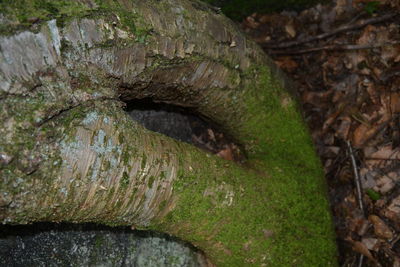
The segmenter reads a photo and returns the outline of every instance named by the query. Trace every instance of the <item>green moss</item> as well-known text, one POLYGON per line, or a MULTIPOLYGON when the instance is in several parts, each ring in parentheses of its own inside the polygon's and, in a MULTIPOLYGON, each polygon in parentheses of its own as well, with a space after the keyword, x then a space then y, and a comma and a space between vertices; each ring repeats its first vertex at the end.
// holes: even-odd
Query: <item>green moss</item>
POLYGON ((142 156, 141 165, 141 169, 144 170, 146 166, 147 157, 146 154, 143 154, 142 156))
POLYGON ((243 80, 251 78, 253 82, 241 92, 241 98, 245 103, 247 117, 243 117, 241 139, 245 144, 249 157, 247 165, 257 170, 257 174, 251 171, 211 157, 207 159, 193 152, 179 160, 183 165, 186 159, 202 159, 200 163, 208 169, 200 168, 200 173, 194 165, 192 174, 186 169, 178 169, 178 180, 174 184, 174 191, 181 202, 162 222, 155 225, 156 229, 171 232, 206 250, 205 252, 214 262, 223 266, 241 266, 250 262, 256 265, 266 264, 270 266, 292 266, 294 261, 299 266, 337 266, 333 227, 326 195, 326 188, 321 165, 316 155, 307 129, 297 108, 297 104, 282 88, 280 82, 272 78, 270 69, 264 66, 254 66, 242 75, 243 80), (220 204, 233 195, 232 207, 227 207, 220 204), (205 235, 209 234, 212 228, 214 244, 207 242, 205 235), (179 227, 190 223, 190 228, 179 227), (250 248, 244 250, 245 244, 250 248), (227 185, 221 189, 221 184, 227 185), (247 263, 241 262, 247 258, 247 263), (239 183, 244 190, 240 190, 239 183))
POLYGON ((97 250, 101 249, 101 248, 104 244, 106 240, 105 239, 104 237, 100 235, 96 235, 95 242, 95 249, 97 250))
POLYGON ((118 135, 118 138, 119 144, 123 144, 124 142, 124 136, 122 132, 121 131, 118 135))
POLYGON ((122 188, 126 188, 129 184, 130 181, 128 173, 124 171, 121 179, 120 182, 122 188))
POLYGON ((160 176, 161 181, 162 180, 166 178, 166 173, 163 171, 161 171, 160 176))
MULTIPOLYGON (((106 1, 96 0, 97 7, 91 8, 87 5, 79 1, 59 0, 4 0, 0 2, 0 13, 4 14, 13 22, 9 24, 0 25, 0 33, 6 35, 22 29, 28 28, 35 24, 39 24, 52 19, 57 19, 57 26, 63 27, 67 21, 73 18, 92 17, 98 18, 100 16, 107 17, 111 20, 115 21, 115 14, 119 19, 120 24, 136 36, 134 42, 145 43, 152 32, 152 28, 148 26, 145 19, 132 8, 128 8, 115 1, 106 1)), ((115 41, 107 41, 101 45, 112 47, 115 41)))
POLYGON ((152 188, 153 187, 153 183, 154 183, 155 178, 153 175, 149 177, 148 184, 147 184, 149 188, 152 188))
POLYGON ((162 200, 159 205, 159 210, 162 211, 163 211, 167 203, 165 200, 162 200))
POLYGON ((20 28, 26 27, 38 22, 53 19, 57 19, 59 23, 66 17, 80 17, 88 14, 90 9, 85 5, 76 1, 60 0, 55 1, 49 0, 4 0, 0 2, 0 13, 6 14, 16 22, 10 30, 10 25, 4 25, 0 28, 0 32, 3 33, 20 28))
POLYGON ((138 13, 137 13, 135 9, 120 5, 118 2, 105 1, 99 0, 95 0, 99 7, 97 12, 107 15, 111 13, 115 13, 119 15, 120 22, 129 29, 129 31, 135 35, 135 42, 146 43, 147 39, 151 34, 152 30, 145 21, 147 21, 138 13))

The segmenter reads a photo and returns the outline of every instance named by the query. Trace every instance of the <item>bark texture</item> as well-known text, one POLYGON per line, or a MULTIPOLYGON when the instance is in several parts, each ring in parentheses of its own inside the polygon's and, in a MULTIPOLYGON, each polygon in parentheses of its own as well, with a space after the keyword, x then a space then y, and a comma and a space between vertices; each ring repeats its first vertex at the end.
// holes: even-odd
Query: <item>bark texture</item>
POLYGON ((251 264, 265 266, 336 266, 336 251, 322 170, 294 99, 287 91, 289 84, 258 46, 247 39, 229 20, 199 1, 171 0, 157 1, 131 0, 107 1, 77 0, 73 1, 18 1, 1 4, 0 51, 0 116, 3 126, 0 130, 0 161, 1 165, 0 218, 4 224, 22 224, 39 221, 95 222, 110 225, 130 225, 137 228, 162 231, 186 240, 202 250, 217 266, 243 266, 251 264), (243 146, 248 158, 243 167, 207 154, 193 147, 149 131, 132 121, 123 110, 123 101, 150 97, 155 101, 190 107, 220 126, 243 146))

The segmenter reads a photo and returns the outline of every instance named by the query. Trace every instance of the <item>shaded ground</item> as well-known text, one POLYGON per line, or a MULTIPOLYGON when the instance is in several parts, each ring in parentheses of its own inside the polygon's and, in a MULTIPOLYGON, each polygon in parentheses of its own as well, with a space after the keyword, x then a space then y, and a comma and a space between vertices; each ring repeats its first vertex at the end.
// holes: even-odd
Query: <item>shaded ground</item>
POLYGON ((153 131, 164 134, 177 140, 185 142, 193 145, 227 160, 232 160, 238 162, 242 162, 245 157, 240 149, 230 137, 225 135, 218 127, 204 118, 200 117, 191 110, 180 107, 159 103, 155 103, 148 99, 134 101, 127 103, 126 110, 132 119, 138 122, 146 128, 153 131))
POLYGON ((400 1, 394 0, 381 1, 349 0, 336 0, 333 4, 316 6, 300 13, 292 12, 284 12, 277 14, 253 14, 242 21, 242 28, 272 56, 275 61, 295 82, 306 120, 311 128, 313 139, 323 164, 329 185, 330 199, 336 227, 341 266, 400 266, 400 76, 400 1))
POLYGON ((37 223, 32 225, 14 226, 1 226, 0 231, 0 258, 1 266, 23 267, 30 266, 122 266, 152 267, 157 266, 191 267, 208 266, 204 256, 197 250, 188 244, 164 234, 142 231, 135 231, 122 227, 114 228, 92 224, 82 224, 78 225, 72 224, 37 223))

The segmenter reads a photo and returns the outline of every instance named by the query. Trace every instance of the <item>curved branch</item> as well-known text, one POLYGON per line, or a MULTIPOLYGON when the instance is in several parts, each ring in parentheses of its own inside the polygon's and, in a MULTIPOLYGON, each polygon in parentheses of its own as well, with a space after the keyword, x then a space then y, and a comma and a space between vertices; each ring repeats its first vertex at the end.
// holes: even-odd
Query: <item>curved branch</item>
MULTIPOLYGON (((0 37, 0 93, 3 127, 0 131, 1 181, 0 207, 2 223, 27 223, 35 221, 97 222, 112 225, 127 225, 166 232, 188 241, 202 249, 213 262, 222 266, 241 266, 249 264, 279 266, 287 264, 310 265, 316 264, 335 265, 335 248, 322 170, 293 97, 283 88, 288 87, 286 80, 257 46, 243 36, 233 24, 221 15, 199 8, 196 1, 121 1, 115 2, 74 1, 74 9, 58 6, 61 17, 35 25, 36 30, 15 31, 0 37), (204 153, 197 149, 144 129, 130 120, 122 109, 122 104, 111 100, 119 97, 124 100, 149 97, 159 101, 194 107, 197 111, 220 125, 245 147, 249 159, 245 166, 237 166, 204 153)), ((5 15, 11 24, 21 10, 8 10, 5 15)))

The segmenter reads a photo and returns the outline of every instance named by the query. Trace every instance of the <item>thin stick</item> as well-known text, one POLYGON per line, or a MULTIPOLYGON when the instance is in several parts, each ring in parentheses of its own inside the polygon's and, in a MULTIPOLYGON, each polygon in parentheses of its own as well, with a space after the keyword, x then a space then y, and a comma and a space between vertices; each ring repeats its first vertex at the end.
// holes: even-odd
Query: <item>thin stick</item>
POLYGON ((377 48, 400 44, 400 42, 396 41, 396 42, 383 43, 379 44, 373 44, 353 45, 349 44, 337 45, 325 45, 327 46, 309 48, 297 50, 292 50, 284 51, 286 50, 274 51, 269 51, 269 54, 287 55, 288 54, 302 54, 326 50, 360 50, 377 48))
POLYGON ((360 254, 359 258, 359 262, 358 267, 362 267, 363 263, 364 255, 362 254, 360 254))
MULTIPOLYGON (((358 203, 364 217, 365 217, 364 207, 363 205, 361 189, 361 184, 359 175, 357 167, 355 158, 352 147, 350 143, 350 141, 348 141, 346 142, 348 147, 349 153, 351 160, 354 174, 355 178, 356 187, 357 191, 357 195, 358 203)), ((362 254, 360 254, 359 258, 358 267, 362 267, 363 263, 364 255, 362 254)))
POLYGON ((346 24, 330 32, 325 33, 314 36, 313 36, 300 40, 291 41, 283 43, 276 45, 264 44, 263 47, 266 48, 274 49, 287 48, 314 41, 324 39, 333 35, 343 32, 358 29, 370 24, 374 24, 386 21, 396 16, 398 14, 394 13, 392 14, 387 14, 383 16, 362 20, 354 24, 346 24))
POLYGON ((351 144, 350 145, 350 141, 346 141, 347 143, 348 148, 352 164, 354 174, 355 178, 356 189, 357 191, 357 196, 359 207, 361 210, 364 216, 365 216, 364 208, 362 199, 361 182, 357 167, 356 162, 351 144))

